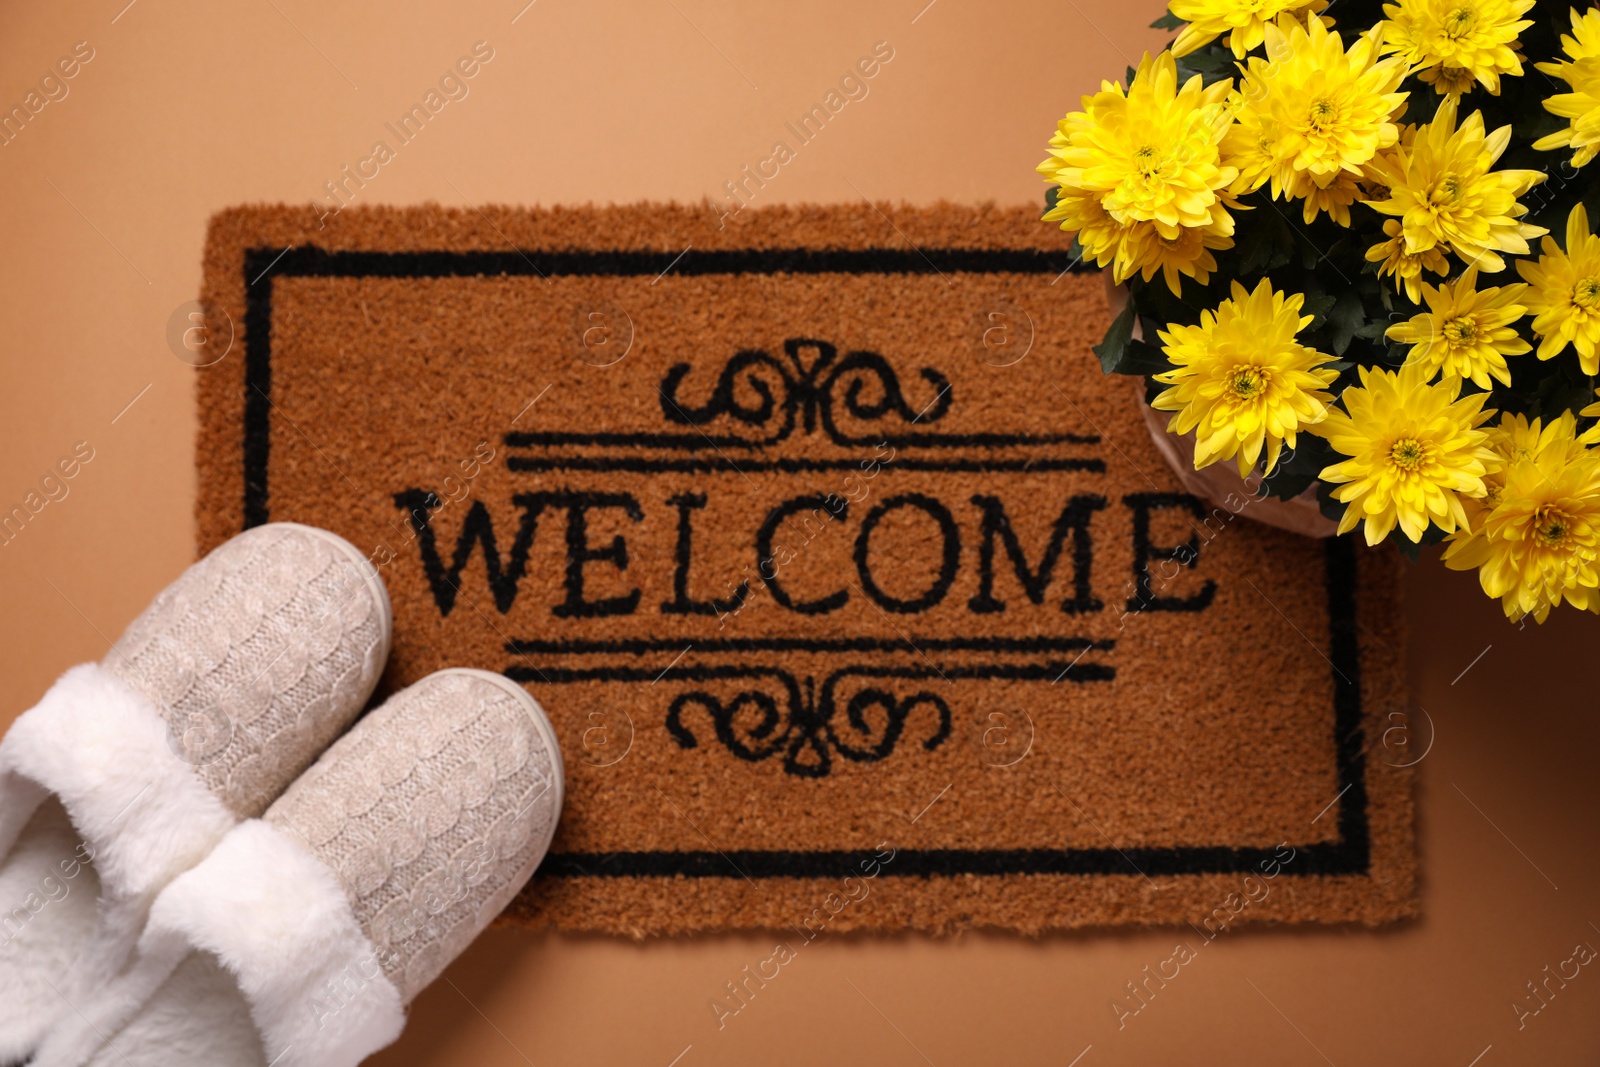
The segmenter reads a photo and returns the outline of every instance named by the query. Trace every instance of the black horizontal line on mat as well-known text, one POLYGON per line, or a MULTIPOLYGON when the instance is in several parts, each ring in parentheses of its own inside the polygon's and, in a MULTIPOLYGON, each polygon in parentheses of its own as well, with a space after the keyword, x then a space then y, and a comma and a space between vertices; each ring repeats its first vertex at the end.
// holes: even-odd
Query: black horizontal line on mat
MULTIPOLYGON (((567 684, 587 682, 655 682, 669 677, 676 680, 705 681, 752 677, 788 675, 788 671, 772 666, 673 665, 666 669, 622 667, 609 665, 590 668, 570 668, 511 665, 502 672, 506 677, 521 683, 567 684)), ((1116 668, 1096 663, 1058 662, 1024 664, 947 665, 943 667, 905 667, 874 669, 871 676, 915 679, 1051 681, 1065 680, 1075 682, 1112 681, 1116 676, 1116 668)), ((860 668, 845 668, 846 673, 855 673, 860 668)))
MULTIPOLYGON (((793 458, 762 460, 709 457, 702 459, 656 459, 641 457, 530 457, 507 455, 507 470, 522 472, 565 470, 642 473, 735 473, 768 472, 800 473, 859 469, 860 461, 855 459, 832 460, 793 458)), ((1008 473, 1066 471, 1105 472, 1105 462, 1096 458, 1067 458, 1019 460, 976 458, 924 459, 906 457, 895 459, 891 466, 895 469, 923 471, 983 473, 1008 473)))
POLYGON ((499 275, 653 277, 668 273, 687 276, 724 274, 825 273, 876 274, 1003 273, 1055 274, 1098 270, 1061 250, 959 248, 775 249, 672 250, 668 251, 608 250, 331 251, 315 246, 297 246, 287 249, 256 249, 246 253, 247 273, 307 277, 369 276, 374 277, 435 277, 499 275))
MULTIPOLYGON (((879 862, 879 875, 925 877, 1008 874, 1165 876, 1223 873, 1261 873, 1264 864, 1277 863, 1283 875, 1345 875, 1366 873, 1366 849, 1342 841, 1296 846, 1291 860, 1275 849, 1217 847, 1041 849, 900 849, 888 862, 879 862)), ((833 878, 855 875, 866 851, 729 850, 719 851, 577 853, 549 853, 536 877, 833 878)))
MULTIPOLYGON (((713 436, 702 434, 540 432, 521 431, 504 434, 507 447, 594 446, 606 447, 657 448, 665 450, 700 451, 727 448, 764 448, 772 446, 772 441, 723 435, 713 436)), ((914 434, 890 436, 887 441, 900 447, 943 448, 991 447, 1019 447, 1055 444, 1098 445, 1102 439, 1098 434, 1085 435, 1072 433, 1034 435, 976 434, 914 434)))
POLYGON ((937 651, 963 651, 1028 653, 1077 651, 1081 650, 1112 651, 1117 643, 1113 640, 1095 640, 1079 637, 1056 638, 1046 637, 1009 638, 992 636, 976 638, 922 638, 888 639, 861 637, 829 639, 782 638, 740 638, 705 640, 675 639, 574 640, 556 641, 534 639, 509 641, 505 650, 514 654, 644 654, 662 652, 678 653, 688 646, 701 653, 776 651, 818 652, 937 651))

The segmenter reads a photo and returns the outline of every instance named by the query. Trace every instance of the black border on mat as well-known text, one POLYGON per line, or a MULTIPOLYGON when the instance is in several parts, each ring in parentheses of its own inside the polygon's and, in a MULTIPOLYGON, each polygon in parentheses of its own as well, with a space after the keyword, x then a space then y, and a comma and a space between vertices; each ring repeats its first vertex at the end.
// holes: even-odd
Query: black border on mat
MULTIPOLYGON (((995 249, 758 249, 670 252, 634 251, 329 251, 311 245, 283 249, 257 248, 245 252, 245 395, 243 435, 243 516, 246 529, 269 521, 268 464, 270 446, 272 287, 276 277, 433 277, 519 275, 658 276, 671 272, 687 275, 734 273, 841 273, 862 274, 994 273, 1055 274, 1094 269, 1055 252, 995 249)), ((1370 868, 1370 830, 1367 808, 1359 646, 1356 631, 1357 557, 1348 538, 1329 538, 1326 545, 1325 574, 1330 624, 1330 655, 1338 792, 1337 840, 1300 845, 1281 871, 1294 875, 1368 875, 1370 868)), ((879 873, 905 876, 1038 874, 1158 876, 1255 872, 1279 857, 1274 849, 1213 846, 1066 849, 902 849, 879 873)), ((865 851, 708 850, 695 851, 550 854, 538 873, 542 877, 746 877, 832 878, 851 870, 865 851)))

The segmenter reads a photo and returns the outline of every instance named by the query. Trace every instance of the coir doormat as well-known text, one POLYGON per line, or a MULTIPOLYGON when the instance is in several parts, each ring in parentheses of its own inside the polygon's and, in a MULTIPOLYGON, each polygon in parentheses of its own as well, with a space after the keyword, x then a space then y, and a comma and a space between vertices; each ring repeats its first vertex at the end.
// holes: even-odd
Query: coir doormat
POLYGON ((792 930, 1005 928, 1029 932, 1094 924, 1389 921, 1413 909, 1414 866, 1409 770, 1389 738, 1404 714, 1397 564, 1387 554, 1294 536, 1250 522, 1245 498, 1214 508, 1183 494, 1146 437, 1133 381, 1104 378, 1090 349, 1108 324, 1106 288, 1031 211, 862 205, 718 212, 689 207, 523 210, 245 208, 215 218, 206 253, 198 517, 202 552, 250 525, 285 519, 328 527, 372 552, 394 600, 397 633, 386 688, 453 664, 494 668, 525 684, 549 711, 564 745, 568 800, 553 852, 509 914, 531 924, 642 935, 731 928, 792 930))

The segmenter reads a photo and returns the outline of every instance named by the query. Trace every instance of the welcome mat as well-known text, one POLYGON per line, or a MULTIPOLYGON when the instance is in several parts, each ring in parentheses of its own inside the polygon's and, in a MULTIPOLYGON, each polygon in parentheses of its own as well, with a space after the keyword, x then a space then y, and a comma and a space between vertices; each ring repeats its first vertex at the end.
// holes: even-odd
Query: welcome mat
POLYGON ((1007 928, 1029 932, 1094 924, 1385 921, 1411 913, 1415 880, 1409 770, 1390 740, 1405 713, 1397 564, 1389 554, 1289 535, 1184 495, 1146 437, 1133 381, 1104 378, 1090 350, 1109 322, 1104 278, 1083 272, 1033 210, 862 205, 744 211, 655 205, 610 209, 364 209, 320 219, 313 208, 243 208, 215 217, 206 250, 198 519, 201 552, 250 525, 284 519, 328 527, 371 552, 392 594, 397 628, 387 690, 452 664, 491 667, 525 684, 550 712, 564 747, 568 802, 551 856, 508 914, 531 924, 642 935, 737 927, 790 930, 1007 928))

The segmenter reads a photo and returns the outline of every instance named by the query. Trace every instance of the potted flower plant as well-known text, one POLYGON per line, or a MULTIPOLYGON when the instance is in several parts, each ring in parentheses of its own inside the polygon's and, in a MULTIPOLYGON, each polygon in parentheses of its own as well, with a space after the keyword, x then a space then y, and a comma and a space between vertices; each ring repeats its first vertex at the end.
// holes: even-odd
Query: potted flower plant
POLYGON ((1594 380, 1600 364, 1600 248, 1587 207, 1600 208, 1600 95, 1600 11, 1525 0, 1341 0, 1174 0, 1158 27, 1179 31, 1170 47, 1090 96, 1061 120, 1040 170, 1051 184, 1044 219, 1072 233, 1076 251, 1126 289, 1126 302, 1096 351, 1107 373, 1143 375, 1155 424, 1183 446, 1166 450, 1187 476, 1227 464, 1273 500, 1314 502, 1340 535, 1360 531, 1369 545, 1392 539, 1414 556, 1421 545, 1443 542, 1448 567, 1477 570, 1482 587, 1516 620, 1563 604, 1600 613, 1600 412, 1594 380))

